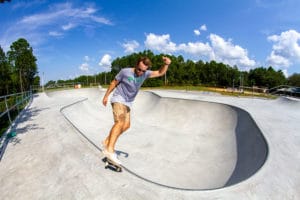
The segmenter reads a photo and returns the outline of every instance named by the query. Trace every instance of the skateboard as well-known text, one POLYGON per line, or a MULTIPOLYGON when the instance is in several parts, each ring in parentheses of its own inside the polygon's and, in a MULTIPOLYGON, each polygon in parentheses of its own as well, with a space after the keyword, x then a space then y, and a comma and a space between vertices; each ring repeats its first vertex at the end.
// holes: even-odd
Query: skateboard
POLYGON ((122 172, 122 168, 121 165, 118 164, 109 159, 110 158, 105 157, 103 160, 105 163, 105 167, 106 169, 109 168, 114 170, 118 172, 122 172))

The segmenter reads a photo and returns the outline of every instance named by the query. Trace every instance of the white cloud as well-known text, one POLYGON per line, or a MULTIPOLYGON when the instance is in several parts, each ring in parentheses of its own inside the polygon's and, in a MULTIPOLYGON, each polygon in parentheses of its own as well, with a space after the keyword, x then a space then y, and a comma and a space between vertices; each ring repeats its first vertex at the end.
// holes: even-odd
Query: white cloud
POLYGON ((199 58, 205 58, 209 60, 215 60, 218 62, 222 62, 229 65, 233 66, 235 65, 246 70, 255 67, 256 62, 248 57, 248 53, 247 50, 237 45, 234 45, 231 40, 225 40, 221 37, 215 34, 210 34, 209 38, 211 43, 193 42, 184 43, 177 45, 176 43, 172 42, 169 34, 163 35, 156 35, 151 33, 146 36, 145 46, 150 49, 164 53, 170 53, 183 52, 199 58))
POLYGON ((81 71, 88 72, 89 70, 89 64, 88 63, 84 63, 80 65, 79 68, 81 71))
POLYGON ((48 40, 48 36, 62 36, 65 32, 70 30, 75 27, 89 28, 89 29, 98 27, 101 25, 112 25, 112 22, 108 19, 101 17, 98 12, 97 9, 91 6, 86 6, 76 7, 71 3, 60 3, 56 4, 53 4, 45 10, 22 17, 19 21, 12 21, 10 26, 4 27, 0 27, 4 30, 0 37, 0 41, 2 46, 8 47, 14 41, 21 37, 25 38, 33 45, 38 45, 48 40))
POLYGON ((189 54, 195 55, 199 55, 207 57, 210 57, 212 50, 211 46, 207 43, 196 42, 196 43, 189 42, 188 44, 184 44, 184 43, 179 45, 177 49, 180 50, 181 50, 189 54))
POLYGON ((112 22, 109 20, 103 17, 94 16, 90 16, 90 19, 93 20, 93 21, 101 24, 112 25, 112 22))
POLYGON ((94 70, 93 67, 90 66, 90 60, 91 60, 89 56, 88 57, 87 55, 83 57, 84 63, 82 63, 79 67, 80 70, 87 74, 94 70))
POLYGON ((90 60, 89 56, 84 56, 84 61, 89 62, 87 61, 91 61, 90 60))
POLYGON ((251 68, 255 66, 256 62, 255 61, 248 58, 248 54, 247 50, 237 45, 232 44, 231 40, 226 41, 221 37, 215 34, 210 34, 210 38, 211 44, 213 51, 214 58, 211 58, 221 62, 223 62, 230 65, 236 65, 239 67, 248 68, 246 69, 251 68))
POLYGON ((195 35, 199 36, 201 33, 200 31, 207 31, 207 28, 205 24, 203 24, 199 29, 195 29, 194 32, 195 35))
POLYGON ((72 23, 67 23, 69 24, 64 25, 63 24, 61 28, 65 31, 67 31, 75 27, 76 27, 76 25, 72 23))
POLYGON ((145 44, 146 48, 147 48, 159 51, 165 53, 171 53, 176 51, 176 44, 172 42, 171 42, 169 34, 163 35, 156 35, 152 33, 151 33, 147 35, 146 34, 146 39, 145 44))
POLYGON ((201 31, 207 31, 207 28, 205 24, 203 24, 200 28, 201 31))
POLYGON ((23 10, 29 8, 34 8, 34 7, 42 5, 46 3, 46 0, 33 0, 29 1, 15 1, 13 5, 12 3, 12 9, 17 12, 19 12, 16 10, 20 9, 23 10))
POLYGON ((111 65, 112 59, 111 61, 112 58, 109 54, 105 54, 101 59, 99 63, 99 66, 106 68, 110 67, 111 65))
POLYGON ((201 34, 199 30, 195 29, 194 32, 195 35, 199 36, 201 34))
POLYGON ((92 21, 108 25, 111 24, 110 20, 95 15, 97 11, 96 9, 91 7, 83 8, 82 7, 78 8, 74 8, 72 4, 70 3, 62 3, 60 4, 55 4, 49 9, 51 10, 41 13, 39 13, 24 17, 21 21, 21 23, 29 25, 39 26, 52 24, 64 22, 69 21, 71 20, 72 22, 79 21, 79 23, 89 22, 92 21), (83 21, 83 19, 85 20, 87 21, 83 21))
POLYGON ((129 41, 122 44, 122 46, 125 50, 126 53, 131 53, 135 52, 135 48, 136 50, 139 46, 139 43, 137 41, 133 40, 131 41, 129 41))
POLYGON ((49 34, 51 36, 55 36, 56 37, 64 35, 63 34, 63 33, 55 31, 50 31, 49 34))
POLYGON ((289 77, 289 73, 288 73, 287 69, 283 69, 282 71, 283 73, 286 78, 289 77))
POLYGON ((268 56, 266 60, 269 65, 276 67, 287 67, 291 65, 291 62, 286 58, 280 55, 274 53, 276 52, 272 51, 270 55, 268 56))
POLYGON ((266 60, 269 65, 281 68, 286 68, 295 63, 299 63, 300 61, 300 47, 298 42, 300 39, 300 33, 294 30, 289 30, 284 32, 283 32, 279 35, 272 35, 267 38, 270 41, 274 43, 272 47, 272 51, 266 60))

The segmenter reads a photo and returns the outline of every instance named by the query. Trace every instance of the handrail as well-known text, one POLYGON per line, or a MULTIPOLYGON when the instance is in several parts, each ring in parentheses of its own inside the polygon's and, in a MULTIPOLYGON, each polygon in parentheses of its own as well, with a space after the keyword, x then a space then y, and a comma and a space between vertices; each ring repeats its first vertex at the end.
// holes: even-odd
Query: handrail
POLYGON ((0 110, 0 118, 2 118, 6 113, 8 116, 9 124, 10 125, 6 127, 2 127, 3 125, 6 126, 5 120, 1 121, 5 123, 1 123, 1 128, 9 128, 4 131, 2 136, 0 136, 0 161, 1 161, 7 145, 10 139, 16 135, 16 132, 12 131, 13 132, 8 132, 11 128, 13 125, 13 120, 11 115, 11 111, 17 108, 18 111, 17 116, 21 113, 19 106, 20 104, 24 104, 25 101, 26 105, 25 106, 29 103, 32 98, 32 90, 24 92, 18 93, 2 96, 0 96, 0 109, 4 108, 4 103, 5 105, 5 109, 2 109, 5 111, 0 110), (14 101, 13 105, 10 105, 12 101, 13 103, 14 101), (21 98, 19 100, 18 96, 19 97, 21 98), (15 99, 12 98, 16 97, 15 98, 15 99))
POLYGON ((0 109, 0 118, 4 116, 6 113, 8 116, 8 118, 11 126, 12 122, 11 115, 10 111, 16 108, 16 106, 19 111, 19 105, 24 103, 24 101, 26 101, 32 98, 32 91, 25 91, 27 92, 23 92, 11 94, 3 96, 0 96, 0 103, 3 102, 4 102, 5 106, 5 109, 2 113, 0 109), (13 105, 9 105, 10 102, 9 101, 12 97, 16 97, 16 101, 13 105), (20 95, 21 99, 19 100, 18 98, 20 95), (4 99, 4 101, 1 100, 4 99))

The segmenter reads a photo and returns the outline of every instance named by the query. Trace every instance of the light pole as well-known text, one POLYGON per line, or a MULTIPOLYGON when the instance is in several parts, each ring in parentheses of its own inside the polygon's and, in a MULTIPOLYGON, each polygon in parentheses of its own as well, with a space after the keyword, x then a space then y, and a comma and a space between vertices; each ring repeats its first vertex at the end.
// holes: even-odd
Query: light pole
POLYGON ((42 74, 42 92, 46 92, 44 90, 44 71, 42 74))

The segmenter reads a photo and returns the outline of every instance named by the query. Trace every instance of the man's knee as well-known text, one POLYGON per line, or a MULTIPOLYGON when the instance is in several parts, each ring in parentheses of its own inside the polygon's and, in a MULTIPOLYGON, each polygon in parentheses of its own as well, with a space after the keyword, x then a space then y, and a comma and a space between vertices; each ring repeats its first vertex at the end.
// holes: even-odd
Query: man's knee
POLYGON ((124 123, 122 131, 124 132, 125 131, 129 129, 130 127, 130 122, 125 122, 127 123, 124 123))
POLYGON ((122 130, 125 124, 125 122, 123 121, 118 121, 116 122, 115 122, 114 126, 117 127, 117 128, 122 130))
POLYGON ((115 127, 116 127, 121 130, 121 133, 129 129, 130 127, 130 122, 126 122, 118 121, 119 122, 115 122, 115 127))

